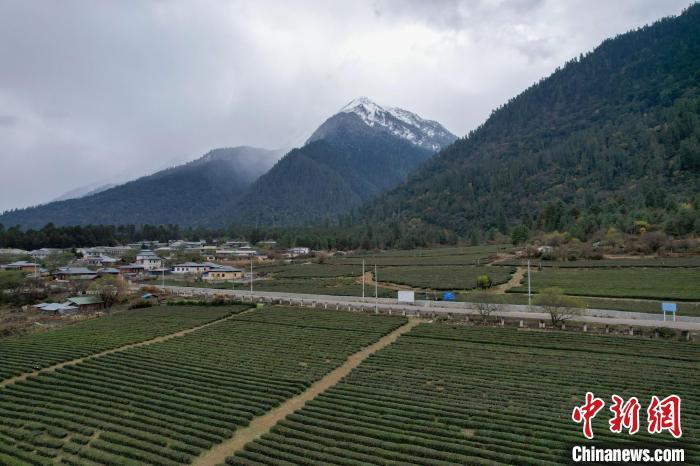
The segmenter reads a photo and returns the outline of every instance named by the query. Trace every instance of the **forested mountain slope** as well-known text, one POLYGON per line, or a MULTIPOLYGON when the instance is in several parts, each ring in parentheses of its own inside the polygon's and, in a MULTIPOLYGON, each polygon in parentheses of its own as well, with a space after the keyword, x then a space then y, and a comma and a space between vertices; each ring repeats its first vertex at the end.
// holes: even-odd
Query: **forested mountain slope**
POLYGON ((189 163, 164 170, 86 197, 54 202, 30 208, 6 212, 0 216, 0 223, 8 227, 16 225, 37 228, 51 222, 56 225, 141 224, 157 225, 161 224, 198 225, 205 223, 205 219, 214 206, 238 198, 257 178, 271 167, 279 157, 279 151, 247 147, 215 149, 202 157, 189 163))
POLYGON ((423 119, 410 112, 394 108, 383 108, 364 97, 354 100, 322 124, 303 147, 293 150, 279 161, 272 169, 253 184, 245 196, 217 212, 212 221, 251 225, 284 226, 312 225, 332 220, 397 185, 413 170, 425 162, 437 150, 453 141, 457 138, 436 122, 423 119))
POLYGON ((605 41, 593 51, 573 60, 496 110, 484 124, 437 155, 404 183, 364 209, 365 218, 374 221, 422 222, 454 230, 462 235, 475 235, 496 228, 505 233, 517 224, 545 230, 567 230, 584 239, 597 230, 613 227, 623 230, 660 227, 675 235, 700 231, 700 93, 700 5, 694 5, 677 17, 664 19, 654 24, 605 41))

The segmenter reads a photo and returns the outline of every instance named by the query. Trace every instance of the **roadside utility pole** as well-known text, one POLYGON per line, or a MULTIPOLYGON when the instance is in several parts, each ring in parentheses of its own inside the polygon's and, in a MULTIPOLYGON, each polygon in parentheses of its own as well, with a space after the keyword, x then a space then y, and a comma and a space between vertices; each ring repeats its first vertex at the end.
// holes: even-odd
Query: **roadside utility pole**
POLYGON ((527 264, 528 284, 528 307, 530 311, 531 309, 531 282, 530 263, 530 259, 528 259, 527 264))
POLYGON ((362 301, 364 304, 365 300, 365 259, 363 259, 362 262, 362 301))
POLYGON ((377 265, 375 264, 374 278, 375 290, 375 313, 379 312, 378 311, 378 280, 377 265))

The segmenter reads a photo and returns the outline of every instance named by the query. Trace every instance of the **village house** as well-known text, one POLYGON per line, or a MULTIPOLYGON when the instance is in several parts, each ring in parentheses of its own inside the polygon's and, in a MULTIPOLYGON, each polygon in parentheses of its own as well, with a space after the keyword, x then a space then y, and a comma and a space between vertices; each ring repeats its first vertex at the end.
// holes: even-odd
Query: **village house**
POLYGON ((228 248, 249 248, 251 244, 247 241, 240 239, 236 240, 230 240, 225 242, 225 246, 228 248))
POLYGON ((292 248, 289 248, 284 256, 292 258, 300 256, 304 256, 310 254, 310 248, 306 247, 296 247, 292 248))
POLYGON ((134 250, 151 249, 151 250, 168 245, 167 243, 162 243, 157 241, 147 240, 143 240, 136 243, 131 243, 127 245, 130 249, 134 250))
POLYGON ((91 312, 104 309, 106 307, 104 302, 100 297, 93 295, 80 295, 82 296, 68 297, 66 303, 79 307, 78 310, 82 312, 91 312))
POLYGON ((243 278, 245 272, 241 269, 226 266, 222 266, 205 272, 202 275, 202 280, 214 282, 215 281, 230 281, 243 278))
POLYGON ((136 264, 142 265, 145 270, 157 269, 162 267, 163 265, 162 259, 151 250, 141 250, 136 256, 136 264))
POLYGON ((167 267, 160 267, 162 268, 157 268, 144 271, 147 275, 152 276, 161 277, 165 275, 170 275, 171 273, 171 269, 167 267))
POLYGON ((119 274, 123 276, 132 276, 139 275, 143 274, 145 269, 143 265, 133 263, 125 265, 119 267, 119 274))
POLYGON ((62 267, 52 274, 57 280, 92 280, 97 278, 97 273, 94 271, 84 267, 62 267))
POLYGON ((78 306, 73 305, 70 303, 42 303, 32 306, 38 309, 49 314, 56 315, 68 315, 76 313, 79 309, 78 306))
POLYGON ((36 270, 40 268, 40 264, 32 262, 22 261, 17 261, 12 263, 6 264, 1 266, 2 269, 7 270, 11 270, 32 273, 36 270))
POLYGON ((177 249, 197 249, 202 247, 206 242, 202 240, 198 241, 192 241, 177 240, 169 242, 169 246, 172 248, 177 249))
POLYGON ((116 264, 119 260, 108 256, 101 255, 97 256, 90 256, 82 260, 88 265, 97 267, 110 266, 116 264))
POLYGON ((233 249, 217 249, 215 252, 215 258, 218 260, 231 260, 236 258, 235 253, 233 249))
POLYGON ((85 258, 92 257, 105 256, 116 257, 120 258, 121 257, 128 252, 132 251, 133 249, 127 246, 99 246, 97 247, 83 248, 77 249, 77 253, 81 254, 85 258))
POLYGON ((160 247, 155 249, 156 254, 163 257, 172 257, 173 248, 169 247, 170 246, 166 246, 164 247, 160 247))
POLYGON ((172 272, 176 274, 181 274, 200 275, 208 271, 212 268, 210 264, 199 263, 191 262, 184 262, 186 263, 177 264, 172 267, 172 272))
POLYGON ((62 250, 53 248, 43 248, 31 251, 28 254, 35 260, 42 260, 46 259, 49 255, 62 252, 62 250))

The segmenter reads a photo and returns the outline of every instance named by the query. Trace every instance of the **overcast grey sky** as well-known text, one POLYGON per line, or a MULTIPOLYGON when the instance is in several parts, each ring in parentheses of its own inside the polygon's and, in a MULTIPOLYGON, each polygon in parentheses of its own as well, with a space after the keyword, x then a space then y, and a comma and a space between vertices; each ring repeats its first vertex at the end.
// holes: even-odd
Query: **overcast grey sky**
POLYGON ((45 202, 78 187, 115 178, 134 177, 180 162, 193 159, 216 147, 246 145, 271 148, 290 147, 302 143, 320 123, 354 97, 364 95, 381 104, 402 107, 439 122, 461 137, 486 119, 491 110, 571 58, 596 46, 605 38, 682 11, 690 0, 551 0, 435 1, 411 0, 295 1, 67 1, 0 0, 0 211, 45 202))

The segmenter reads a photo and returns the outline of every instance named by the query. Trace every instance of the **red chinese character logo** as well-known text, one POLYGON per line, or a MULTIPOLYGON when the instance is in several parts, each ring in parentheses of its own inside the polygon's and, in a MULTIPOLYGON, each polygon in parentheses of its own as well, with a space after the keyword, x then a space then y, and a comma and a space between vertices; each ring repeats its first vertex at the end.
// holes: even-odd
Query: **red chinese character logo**
POLYGON ((604 400, 597 398, 590 392, 586 392, 586 401, 584 405, 575 407, 572 413, 572 418, 574 422, 579 423, 583 422, 583 433, 586 438, 591 439, 593 438, 592 424, 592 420, 596 415, 604 406, 604 400))
POLYGON ((650 405, 647 410, 648 422, 648 432, 651 434, 663 432, 665 430, 669 431, 675 438, 680 438, 682 434, 680 416, 681 400, 679 396, 675 395, 671 395, 661 400, 656 396, 652 396, 650 405))
POLYGON ((639 419, 640 403, 636 397, 632 397, 625 403, 623 403, 624 400, 618 395, 613 394, 612 397, 613 403, 610 409, 614 415, 612 419, 609 420, 610 431, 614 433, 621 433, 623 428, 628 429, 629 434, 632 435, 638 432, 639 428, 639 419))

